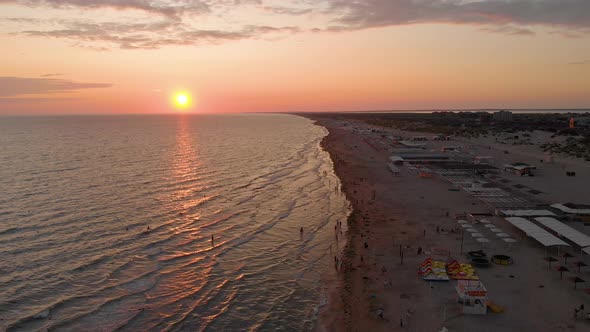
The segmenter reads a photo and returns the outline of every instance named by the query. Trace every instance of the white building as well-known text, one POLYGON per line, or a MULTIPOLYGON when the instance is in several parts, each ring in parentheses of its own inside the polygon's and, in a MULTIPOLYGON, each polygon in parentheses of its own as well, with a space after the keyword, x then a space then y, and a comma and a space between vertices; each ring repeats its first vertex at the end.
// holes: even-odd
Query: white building
POLYGON ((493 114, 493 119, 497 121, 511 121, 513 113, 509 111, 499 111, 494 113, 493 114))

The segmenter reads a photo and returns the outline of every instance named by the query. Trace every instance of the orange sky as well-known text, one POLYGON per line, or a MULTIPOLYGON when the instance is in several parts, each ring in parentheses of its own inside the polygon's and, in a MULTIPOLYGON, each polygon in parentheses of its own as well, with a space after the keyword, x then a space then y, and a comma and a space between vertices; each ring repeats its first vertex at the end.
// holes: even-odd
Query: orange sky
POLYGON ((166 113, 175 111, 169 96, 179 90, 189 91, 193 98, 192 112, 237 112, 330 111, 467 108, 590 108, 590 2, 571 0, 556 8, 547 0, 519 0, 512 6, 497 6, 497 0, 457 1, 452 10, 440 9, 442 1, 380 0, 359 0, 360 7, 343 0, 307 1, 239 1, 241 5, 232 5, 227 1, 218 1, 164 2, 157 6, 148 1, 89 1, 82 7, 79 1, 30 1, 28 7, 16 0, 0 2, 0 114, 166 113), (540 2, 533 16, 525 5, 540 2))

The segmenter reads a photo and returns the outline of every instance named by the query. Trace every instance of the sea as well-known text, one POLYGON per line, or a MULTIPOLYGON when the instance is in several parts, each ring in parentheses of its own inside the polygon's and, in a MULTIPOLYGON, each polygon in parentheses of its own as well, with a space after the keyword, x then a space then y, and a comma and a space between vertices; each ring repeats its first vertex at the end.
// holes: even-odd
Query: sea
POLYGON ((326 281, 335 273, 334 258, 344 246, 345 221, 351 205, 342 193, 329 156, 319 145, 327 130, 302 117, 284 114, 175 115, 0 117, 0 330, 19 331, 306 331, 314 329, 319 308, 327 303, 326 281))

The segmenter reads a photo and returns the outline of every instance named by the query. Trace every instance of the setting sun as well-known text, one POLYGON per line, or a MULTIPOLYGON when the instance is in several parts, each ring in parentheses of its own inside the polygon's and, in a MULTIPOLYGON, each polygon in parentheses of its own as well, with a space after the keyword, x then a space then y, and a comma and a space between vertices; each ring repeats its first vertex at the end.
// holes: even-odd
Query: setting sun
POLYGON ((182 94, 177 96, 177 102, 181 105, 185 105, 188 101, 188 97, 185 95, 182 94))
POLYGON ((178 92, 174 95, 173 99, 175 106, 180 109, 185 109, 189 107, 191 103, 191 101, 188 93, 184 92, 178 92))

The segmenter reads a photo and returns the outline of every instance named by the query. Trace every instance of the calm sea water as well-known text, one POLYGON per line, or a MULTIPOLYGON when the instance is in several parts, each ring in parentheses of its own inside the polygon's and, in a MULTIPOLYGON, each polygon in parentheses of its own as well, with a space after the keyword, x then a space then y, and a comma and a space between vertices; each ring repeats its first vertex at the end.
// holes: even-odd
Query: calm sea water
POLYGON ((310 330, 314 325, 315 314, 324 294, 322 280, 333 268, 333 259, 337 246, 333 227, 348 214, 348 203, 341 192, 328 155, 318 144, 327 131, 306 119, 288 115, 233 115, 229 116, 177 115, 173 116, 129 116, 0 118, 0 330, 128 331, 165 330, 179 331, 310 330))

